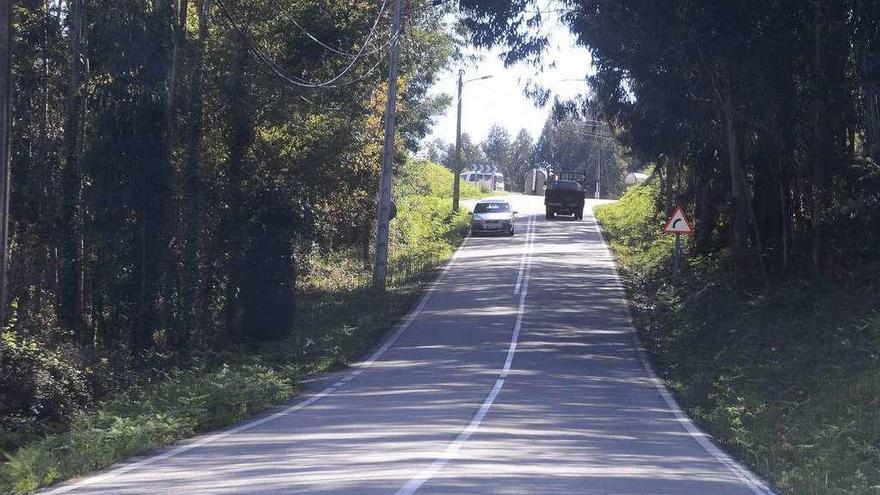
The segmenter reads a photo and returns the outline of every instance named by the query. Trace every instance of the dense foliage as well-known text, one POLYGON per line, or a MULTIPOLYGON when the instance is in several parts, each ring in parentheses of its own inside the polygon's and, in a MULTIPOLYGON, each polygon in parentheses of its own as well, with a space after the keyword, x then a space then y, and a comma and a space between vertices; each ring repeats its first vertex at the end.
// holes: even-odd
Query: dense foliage
MULTIPOLYGON (((510 134, 506 128, 499 124, 495 124, 491 127, 487 136, 481 143, 474 142, 468 133, 462 133, 461 140, 462 170, 466 170, 476 164, 488 164, 496 166, 504 176, 506 191, 523 191, 526 173, 535 166, 535 144, 529 132, 525 129, 520 130, 515 139, 511 140, 510 134)), ((441 163, 450 169, 454 169, 456 157, 454 143, 446 143, 442 140, 438 139, 428 145, 428 156, 437 163, 441 163)))
POLYGON ((294 302, 300 276, 308 276, 313 253, 361 249, 369 259, 382 140, 388 51, 399 39, 402 49, 399 156, 416 145, 448 99, 425 94, 452 51, 452 42, 439 25, 443 13, 425 0, 405 1, 406 31, 402 38, 390 32, 390 2, 187 0, 24 0, 15 2, 14 108, 10 296, 11 315, 0 341, 0 447, 10 445, 7 437, 50 430, 63 419, 144 371, 201 360, 235 345, 283 338, 302 326, 294 302))
MULTIPOLYGON (((863 0, 796 2, 774 1, 716 2, 620 2, 616 0, 557 0, 550 7, 592 53, 596 72, 590 79, 592 97, 582 110, 608 122, 639 158, 656 163, 655 172, 663 184, 659 208, 668 212, 677 201, 694 213, 698 234, 694 249, 701 253, 731 248, 740 275, 754 271, 763 280, 794 273, 823 276, 852 266, 854 260, 877 257, 880 232, 880 115, 878 111, 880 44, 880 3, 863 0)), ((483 46, 505 45, 507 60, 538 60, 548 41, 536 28, 550 11, 542 12, 543 3, 535 0, 462 0, 461 7, 476 43, 483 46)))
MULTIPOLYGON (((64 424, 54 424, 58 431, 9 452, 9 458, 0 465, 0 493, 27 493, 41 486, 107 466, 123 458, 186 438, 196 433, 240 421, 272 405, 290 400, 304 375, 341 366, 361 356, 411 308, 422 287, 465 236, 469 218, 464 212, 453 215, 451 197, 452 173, 439 164, 406 161, 402 166, 395 185, 398 200, 406 205, 391 224, 393 248, 388 292, 376 293, 371 286, 371 273, 352 252, 357 248, 312 254, 309 271, 298 280, 296 331, 288 337, 264 344, 232 347, 211 360, 180 368, 169 368, 140 379, 124 390, 115 391, 87 410, 59 410, 59 405, 78 398, 88 401, 86 375, 58 360, 57 354, 37 346, 32 340, 26 348, 10 345, 11 361, 19 364, 24 375, 9 383, 21 391, 21 410, 41 399, 41 406, 69 416, 64 424), (37 384, 41 390, 30 391, 23 384, 37 384)), ((0 445, 14 445, 14 432, 6 432, 11 438, 0 437, 0 445)), ((461 191, 466 197, 480 194, 467 184, 461 191)), ((106 370, 98 370, 89 376, 106 376, 106 370)))

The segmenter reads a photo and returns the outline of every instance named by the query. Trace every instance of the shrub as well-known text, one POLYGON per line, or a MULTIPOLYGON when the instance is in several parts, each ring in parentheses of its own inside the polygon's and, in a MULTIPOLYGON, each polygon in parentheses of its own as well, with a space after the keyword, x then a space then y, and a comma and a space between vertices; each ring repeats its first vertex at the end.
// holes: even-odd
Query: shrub
POLYGON ((87 378, 87 372, 76 366, 77 354, 73 349, 58 349, 30 337, 24 336, 12 331, 6 331, 1 342, 4 358, 0 368, 0 450, 5 450, 17 444, 22 439, 46 429, 91 404, 91 391, 87 378))
POLYGON ((223 365, 213 371, 197 370, 175 370, 150 383, 132 387, 124 394, 102 405, 95 413, 77 415, 67 431, 51 435, 17 450, 0 469, 0 491, 9 490, 15 493, 25 493, 86 471, 101 469, 123 458, 176 442, 195 433, 239 421, 258 411, 287 399, 295 393, 299 372, 295 367, 271 367, 255 364, 223 365))
POLYGON ((668 264, 673 249, 674 237, 663 232, 664 219, 663 213, 656 210, 656 199, 659 192, 655 183, 650 182, 639 186, 631 187, 618 202, 597 207, 596 214, 605 232, 618 255, 625 258, 633 257, 632 263, 624 262, 625 267, 646 270, 668 264))

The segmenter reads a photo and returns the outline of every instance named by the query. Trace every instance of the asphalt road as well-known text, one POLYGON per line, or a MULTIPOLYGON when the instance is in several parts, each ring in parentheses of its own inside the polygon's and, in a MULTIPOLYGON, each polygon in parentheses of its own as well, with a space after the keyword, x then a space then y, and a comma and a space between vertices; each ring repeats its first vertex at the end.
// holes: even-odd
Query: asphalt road
POLYGON ((584 221, 544 221, 541 198, 513 196, 520 215, 516 237, 469 238, 423 300, 376 351, 353 369, 314 380, 308 393, 284 408, 228 430, 202 436, 182 445, 67 484, 47 492, 101 495, 338 493, 343 494, 672 494, 729 495, 771 493, 760 481, 715 447, 680 411, 649 368, 635 340, 623 292, 612 259, 589 210, 584 221))

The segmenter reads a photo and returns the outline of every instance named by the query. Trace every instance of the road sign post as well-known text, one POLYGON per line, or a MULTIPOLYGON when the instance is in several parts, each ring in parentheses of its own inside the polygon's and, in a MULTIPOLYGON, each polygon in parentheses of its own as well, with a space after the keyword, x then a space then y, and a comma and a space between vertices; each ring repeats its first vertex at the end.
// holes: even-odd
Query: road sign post
POLYGON ((665 233, 675 234, 674 257, 673 255, 674 272, 676 277, 680 276, 682 265, 682 251, 681 234, 693 235, 694 231, 691 223, 686 214, 681 206, 677 206, 664 227, 665 233))
POLYGON ((675 235, 674 260, 674 271, 676 276, 680 276, 681 272, 681 234, 677 233, 675 235))

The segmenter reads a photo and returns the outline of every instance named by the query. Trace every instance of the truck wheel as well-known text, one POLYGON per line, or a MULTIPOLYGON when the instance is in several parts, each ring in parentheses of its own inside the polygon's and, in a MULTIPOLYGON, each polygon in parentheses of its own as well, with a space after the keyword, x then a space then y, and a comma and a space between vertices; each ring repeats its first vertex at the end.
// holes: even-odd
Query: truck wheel
POLYGON ((548 208, 546 208, 545 213, 545 219, 548 220, 552 220, 554 216, 554 213, 552 209, 548 208))
POLYGON ((578 213, 575 215, 575 219, 579 221, 583 219, 583 213, 581 212, 582 213, 578 213))

